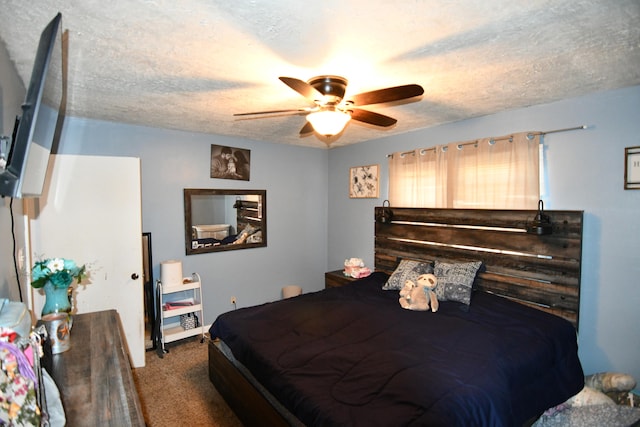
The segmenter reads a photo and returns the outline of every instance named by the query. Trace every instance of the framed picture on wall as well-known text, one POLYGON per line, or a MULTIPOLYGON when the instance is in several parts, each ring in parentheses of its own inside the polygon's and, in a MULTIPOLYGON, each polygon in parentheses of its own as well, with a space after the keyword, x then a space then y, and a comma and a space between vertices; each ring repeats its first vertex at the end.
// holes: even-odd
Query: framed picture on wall
POLYGON ((640 146, 635 147, 629 147, 625 148, 625 174, 624 189, 640 189, 640 146))
POLYGON ((250 181, 250 150, 232 147, 216 145, 211 144, 211 163, 210 178, 241 180, 250 181))
POLYGON ((349 198, 379 198, 379 165, 368 165, 366 166, 359 166, 350 168, 349 183, 349 198))

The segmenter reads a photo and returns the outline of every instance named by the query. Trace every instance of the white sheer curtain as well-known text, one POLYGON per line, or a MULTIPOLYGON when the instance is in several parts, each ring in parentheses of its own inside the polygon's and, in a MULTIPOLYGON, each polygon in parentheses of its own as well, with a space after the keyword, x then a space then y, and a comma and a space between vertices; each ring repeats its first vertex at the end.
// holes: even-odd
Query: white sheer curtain
POLYGON ((452 143, 442 146, 402 153, 394 153, 389 159, 389 199, 392 206, 415 207, 472 208, 536 209, 540 197, 539 180, 539 135, 531 133, 519 133, 511 136, 493 139, 487 138, 475 141, 452 143))

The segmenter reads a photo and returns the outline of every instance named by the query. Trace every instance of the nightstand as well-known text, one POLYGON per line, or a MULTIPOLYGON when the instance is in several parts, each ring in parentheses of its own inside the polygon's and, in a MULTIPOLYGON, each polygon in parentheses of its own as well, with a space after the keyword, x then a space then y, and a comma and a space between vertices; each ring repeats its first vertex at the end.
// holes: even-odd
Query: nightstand
POLYGON ((357 279, 355 279, 349 276, 345 276, 342 270, 335 270, 337 271, 325 272, 325 288, 336 287, 343 286, 357 279))

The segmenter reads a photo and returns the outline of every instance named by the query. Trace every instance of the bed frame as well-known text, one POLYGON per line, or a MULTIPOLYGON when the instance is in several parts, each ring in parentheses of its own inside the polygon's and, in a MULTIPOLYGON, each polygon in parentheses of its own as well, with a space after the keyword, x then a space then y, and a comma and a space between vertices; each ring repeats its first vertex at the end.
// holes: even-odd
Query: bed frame
MULTIPOLYGON (((474 284, 474 288, 500 295, 565 318, 578 328, 582 246, 583 211, 544 211, 553 223, 552 235, 528 234, 526 230, 538 211, 408 208, 392 208, 392 222, 375 222, 375 269, 391 274, 402 258, 429 261, 437 259, 447 261, 483 260, 483 264, 474 284)), ((220 352, 214 341, 209 342, 209 378, 245 426, 292 426, 291 414, 285 414, 256 388, 249 379, 220 352)), ((375 218, 379 218, 384 207, 375 207, 375 218)))

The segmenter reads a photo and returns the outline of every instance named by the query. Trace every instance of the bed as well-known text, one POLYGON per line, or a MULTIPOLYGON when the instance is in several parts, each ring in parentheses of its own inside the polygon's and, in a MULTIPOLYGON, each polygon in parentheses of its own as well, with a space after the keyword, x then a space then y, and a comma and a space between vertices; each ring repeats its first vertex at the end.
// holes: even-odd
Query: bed
MULTIPOLYGON (((423 425, 526 425, 536 419, 545 409, 555 406, 580 391, 584 385, 582 369, 577 354, 577 337, 582 229, 582 211, 547 211, 553 222, 553 234, 541 236, 524 232, 536 211, 459 210, 394 208, 392 223, 375 223, 375 272, 370 276, 343 286, 222 314, 210 328, 209 377, 245 425, 348 425, 352 426, 423 425), (440 266, 465 265, 482 261, 474 275, 470 301, 455 299, 441 302, 437 313, 401 309, 397 289, 383 289, 400 271, 402 265, 440 266)), ((376 208, 376 218, 382 208, 376 208)))

